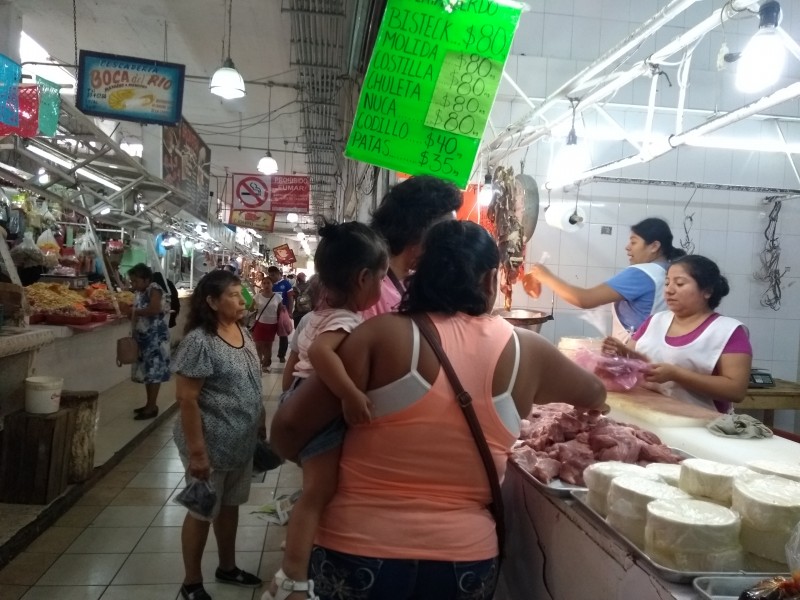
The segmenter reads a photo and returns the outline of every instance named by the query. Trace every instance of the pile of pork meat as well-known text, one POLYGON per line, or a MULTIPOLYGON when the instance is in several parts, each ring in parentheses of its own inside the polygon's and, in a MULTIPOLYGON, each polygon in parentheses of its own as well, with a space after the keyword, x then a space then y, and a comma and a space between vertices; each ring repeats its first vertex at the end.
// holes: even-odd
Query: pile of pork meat
POLYGON ((530 416, 522 421, 520 438, 514 448, 515 460, 541 482, 548 483, 556 477, 569 484, 584 485, 583 472, 586 467, 598 461, 616 461, 644 465, 655 462, 677 464, 681 459, 654 434, 636 426, 617 422, 595 411, 583 412, 568 404, 555 403, 535 406, 530 416))

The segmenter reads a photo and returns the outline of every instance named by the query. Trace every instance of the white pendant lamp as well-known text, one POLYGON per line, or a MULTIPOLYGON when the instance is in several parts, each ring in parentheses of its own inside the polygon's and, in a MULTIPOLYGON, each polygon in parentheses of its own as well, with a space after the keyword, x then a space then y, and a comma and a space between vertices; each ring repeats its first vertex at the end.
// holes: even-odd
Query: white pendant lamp
POLYGON ((758 30, 746 45, 737 62, 736 83, 737 89, 746 93, 753 93, 761 91, 776 83, 783 71, 785 61, 786 49, 778 28, 782 15, 780 4, 773 0, 762 5, 759 10, 760 21, 758 30))
POLYGON ((257 170, 263 174, 267 175, 271 175, 278 172, 278 166, 277 161, 273 158, 269 149, 270 142, 271 126, 272 115, 271 112, 271 96, 272 88, 270 85, 269 90, 267 122, 268 126, 267 145, 267 150, 265 156, 260 159, 257 165, 257 170))
MULTIPOLYGON (((222 66, 216 70, 210 82, 209 87, 210 92, 224 99, 235 99, 244 97, 246 93, 244 80, 240 73, 237 71, 231 58, 232 22, 231 17, 233 0, 229 0, 227 17, 228 19, 228 31, 227 56, 224 60, 222 66)), ((223 36, 223 51, 225 45, 223 36)))

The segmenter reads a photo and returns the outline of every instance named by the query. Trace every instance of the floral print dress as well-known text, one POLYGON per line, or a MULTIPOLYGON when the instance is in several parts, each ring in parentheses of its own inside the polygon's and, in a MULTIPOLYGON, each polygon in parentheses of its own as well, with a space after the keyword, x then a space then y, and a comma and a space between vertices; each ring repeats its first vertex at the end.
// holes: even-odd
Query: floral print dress
POLYGON ((170 366, 170 353, 169 330, 168 326, 170 310, 170 294, 153 281, 144 292, 137 292, 134 304, 135 309, 143 309, 149 306, 152 291, 157 291, 161 293, 161 310, 158 315, 147 317, 136 317, 133 335, 139 346, 139 358, 132 366, 132 373, 131 377, 134 382, 148 384, 162 383, 168 381, 171 375, 170 366))

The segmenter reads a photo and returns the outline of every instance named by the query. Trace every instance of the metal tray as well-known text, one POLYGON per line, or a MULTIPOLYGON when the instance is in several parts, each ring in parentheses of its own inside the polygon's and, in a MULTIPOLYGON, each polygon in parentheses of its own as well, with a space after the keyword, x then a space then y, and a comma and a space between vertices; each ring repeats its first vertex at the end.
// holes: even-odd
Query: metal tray
POLYGON ((737 600, 743 591, 753 586, 764 579, 766 577, 750 576, 729 576, 725 577, 700 577, 696 578, 693 585, 702 600, 737 600))
POLYGON ((576 501, 575 505, 596 525, 613 539, 617 540, 622 546, 628 549, 634 561, 640 564, 657 576, 667 581, 676 583, 689 584, 697 577, 711 577, 730 578, 734 576, 745 576, 759 580, 783 574, 782 572, 760 572, 744 570, 736 572, 677 571, 657 563, 625 536, 609 525, 603 517, 589 506, 587 502, 588 490, 575 490, 570 493, 576 501))
MULTIPOLYGON (((587 487, 568 483, 556 478, 546 484, 527 471, 528 470, 516 461, 516 457, 512 454, 511 464, 535 487, 544 494, 560 498, 571 498, 573 491, 587 490, 587 487)), ((691 458, 696 457, 684 451, 673 447, 668 447, 671 451, 682 459, 691 458)))

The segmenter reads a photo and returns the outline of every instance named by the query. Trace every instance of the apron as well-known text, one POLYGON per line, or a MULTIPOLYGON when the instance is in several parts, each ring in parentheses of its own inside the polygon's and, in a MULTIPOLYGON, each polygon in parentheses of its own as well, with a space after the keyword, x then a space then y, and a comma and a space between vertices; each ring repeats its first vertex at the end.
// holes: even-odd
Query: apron
MULTIPOLYGON (((636 350, 646 355, 652 362, 667 363, 682 367, 704 375, 711 375, 728 341, 733 333, 742 323, 729 317, 719 316, 693 341, 683 346, 670 346, 665 339, 673 318, 672 312, 666 311, 653 316, 644 335, 636 342, 636 350)), ((657 385, 661 393, 679 400, 713 410, 717 410, 712 398, 692 392, 671 381, 657 385)))
MULTIPOLYGON (((641 264, 630 265, 642 271, 650 277, 655 286, 653 304, 651 308, 650 315, 666 310, 666 305, 663 292, 666 271, 664 267, 657 263, 641 263, 641 264)), ((612 304, 612 336, 626 344, 631 338, 632 332, 627 330, 620 320, 617 311, 617 303, 612 304)))

